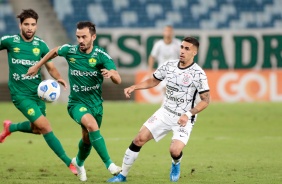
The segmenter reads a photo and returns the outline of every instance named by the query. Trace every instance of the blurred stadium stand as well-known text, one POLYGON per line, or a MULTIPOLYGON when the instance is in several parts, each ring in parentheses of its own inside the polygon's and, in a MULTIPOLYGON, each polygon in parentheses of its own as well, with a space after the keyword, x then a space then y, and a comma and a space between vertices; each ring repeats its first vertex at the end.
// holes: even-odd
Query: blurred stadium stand
POLYGON ((163 27, 164 25, 171 24, 176 28, 203 29, 231 29, 264 28, 282 28, 282 15, 281 11, 282 5, 282 0, 195 0, 191 1, 185 0, 83 0, 50 0, 59 18, 68 32, 70 37, 73 39, 73 25, 68 23, 84 20, 92 20, 100 28, 119 28, 123 27, 138 28, 148 28, 163 27))
POLYGON ((10 5, 8 0, 0 0, 0 36, 4 34, 14 34, 18 33, 18 29, 16 20, 12 6, 10 5))

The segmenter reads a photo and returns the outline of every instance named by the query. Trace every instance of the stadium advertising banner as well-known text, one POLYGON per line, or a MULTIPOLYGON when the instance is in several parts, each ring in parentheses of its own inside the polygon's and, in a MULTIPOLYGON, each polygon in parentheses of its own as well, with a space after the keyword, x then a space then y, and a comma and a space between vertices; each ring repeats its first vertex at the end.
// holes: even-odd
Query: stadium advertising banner
MULTIPOLYGON (((282 69, 272 70, 251 70, 240 69, 236 70, 205 70, 209 80, 210 92, 212 101, 237 102, 243 102, 266 101, 282 101, 282 83, 278 81, 282 81, 282 69)), ((158 86, 148 90, 140 90, 136 91, 135 97, 135 101, 140 102, 161 103, 164 95, 162 87, 158 86)), ((146 79, 148 76, 148 71, 141 71, 137 73, 136 79, 136 83, 146 79)))
MULTIPOLYGON (((282 85, 277 82, 282 80, 282 35, 280 30, 269 30, 265 29, 259 30, 217 30, 211 31, 187 30, 181 30, 177 29, 175 32, 176 37, 181 39, 186 36, 193 36, 199 39, 200 43, 200 47, 199 52, 195 60, 207 73, 211 90, 211 96, 213 101, 219 101, 232 102, 245 101, 249 102, 254 101, 282 101, 282 85)), ((96 43, 106 49, 116 62, 120 73, 132 74, 132 78, 137 82, 144 80, 148 74, 146 70, 148 68, 147 59, 151 51, 154 42, 162 38, 162 28, 158 29, 119 29, 111 30, 105 29, 99 30, 96 43)), ((158 87, 148 90, 137 91, 135 94, 135 101, 140 102, 161 103, 163 96, 162 87, 158 87)))

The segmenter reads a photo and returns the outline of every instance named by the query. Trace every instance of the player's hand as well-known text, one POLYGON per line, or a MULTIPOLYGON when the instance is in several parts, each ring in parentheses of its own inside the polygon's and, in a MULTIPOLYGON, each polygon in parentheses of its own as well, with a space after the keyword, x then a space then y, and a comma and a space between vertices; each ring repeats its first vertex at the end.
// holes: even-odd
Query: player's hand
POLYGON ((101 69, 102 74, 104 78, 110 78, 112 76, 112 72, 106 69, 101 69))
POLYGON ((131 93, 136 89, 134 88, 136 87, 132 86, 124 89, 124 93, 126 98, 130 98, 131 93))
POLYGON ((61 79, 57 79, 57 82, 61 84, 64 88, 65 91, 67 88, 67 83, 64 79, 60 78, 61 79))
POLYGON ((26 72, 25 76, 33 76, 37 74, 39 69, 39 67, 38 69, 35 65, 29 68, 27 74, 26 72))
POLYGON ((190 117, 189 118, 186 114, 182 114, 179 119, 177 123, 181 126, 179 127, 185 127, 190 117))

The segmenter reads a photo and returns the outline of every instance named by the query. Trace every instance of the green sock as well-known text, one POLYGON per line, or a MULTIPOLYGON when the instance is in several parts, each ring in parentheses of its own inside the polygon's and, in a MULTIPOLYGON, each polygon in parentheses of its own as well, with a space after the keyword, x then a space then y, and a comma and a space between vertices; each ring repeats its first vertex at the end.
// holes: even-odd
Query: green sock
POLYGON ((76 159, 78 166, 83 166, 84 162, 90 153, 92 146, 91 144, 85 144, 82 139, 81 139, 78 145, 79 149, 76 159))
POLYGON ((66 154, 60 142, 57 138, 52 131, 48 133, 43 135, 43 136, 45 140, 49 146, 62 161, 68 166, 70 165, 71 161, 71 160, 66 154))
POLYGON ((101 136, 100 131, 101 130, 96 130, 98 131, 89 132, 89 137, 92 145, 95 149, 104 163, 107 169, 109 166, 112 162, 108 153, 105 143, 104 138, 101 136))
POLYGON ((9 131, 12 132, 20 131, 21 132, 32 133, 32 131, 31 126, 29 121, 23 121, 25 122, 17 123, 12 123, 9 128, 9 131))

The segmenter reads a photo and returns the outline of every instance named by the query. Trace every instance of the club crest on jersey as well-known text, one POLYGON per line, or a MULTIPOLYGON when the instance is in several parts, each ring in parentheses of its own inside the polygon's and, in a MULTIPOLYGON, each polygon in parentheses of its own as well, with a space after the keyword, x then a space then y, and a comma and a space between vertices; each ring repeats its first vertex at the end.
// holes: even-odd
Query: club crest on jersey
POLYGON ((75 63, 76 59, 72 58, 69 58, 69 60, 71 63, 75 63))
POLYGON ((40 53, 40 49, 36 48, 35 47, 32 51, 35 56, 38 56, 40 53))
POLYGON ((20 48, 19 48, 15 47, 17 48, 13 48, 13 50, 15 53, 19 53, 20 52, 20 48))
POLYGON ((81 112, 83 112, 87 111, 87 108, 86 107, 82 107, 78 110, 81 112))
POLYGON ((33 108, 28 109, 28 113, 27 111, 28 115, 33 116, 35 115, 35 112, 33 108))
POLYGON ((184 74, 184 76, 182 82, 185 84, 189 84, 190 82, 190 75, 188 74, 184 74))
POLYGON ((89 60, 89 64, 92 68, 93 67, 95 66, 97 61, 95 60, 97 59, 91 58, 89 60))

